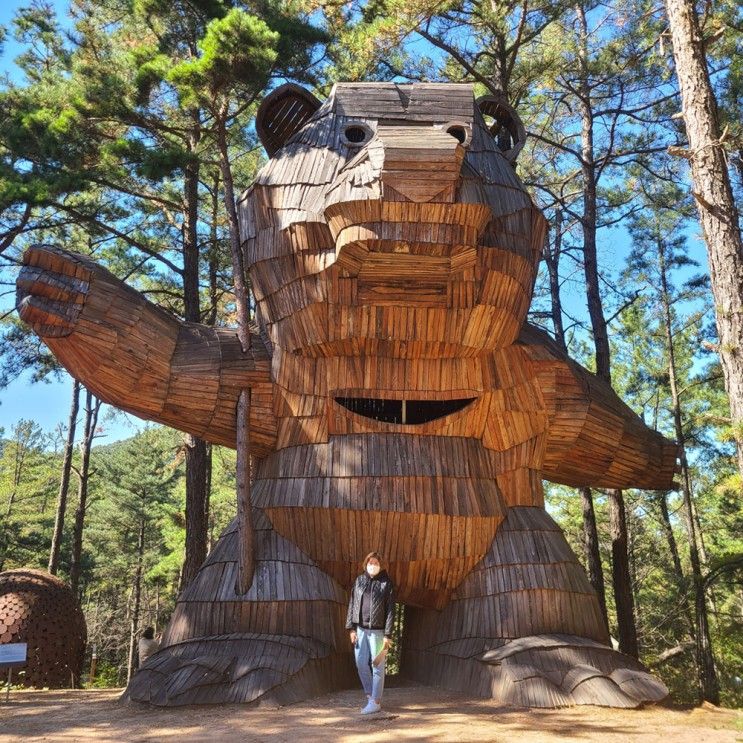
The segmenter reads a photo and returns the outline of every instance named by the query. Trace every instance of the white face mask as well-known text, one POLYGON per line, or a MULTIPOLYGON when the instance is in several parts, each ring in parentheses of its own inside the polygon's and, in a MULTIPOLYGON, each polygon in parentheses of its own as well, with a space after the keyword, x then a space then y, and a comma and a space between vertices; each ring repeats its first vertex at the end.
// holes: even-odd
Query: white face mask
POLYGON ((379 574, 380 570, 380 565, 368 564, 366 569, 368 574, 372 577, 373 577, 379 574))

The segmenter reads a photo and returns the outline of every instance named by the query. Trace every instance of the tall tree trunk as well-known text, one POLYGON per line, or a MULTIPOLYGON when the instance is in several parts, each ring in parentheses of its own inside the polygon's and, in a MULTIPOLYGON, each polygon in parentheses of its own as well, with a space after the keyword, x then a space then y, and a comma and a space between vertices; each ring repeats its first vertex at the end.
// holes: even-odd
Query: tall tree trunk
POLYGON ((145 537, 145 518, 143 514, 140 518, 137 547, 137 558, 133 588, 133 606, 130 621, 130 636, 127 675, 127 684, 128 684, 135 670, 137 645, 137 636, 139 628, 140 609, 141 604, 143 561, 145 537))
POLYGON ((681 406, 677 382, 677 373, 673 338, 672 317, 666 269, 666 261, 663 243, 659 239, 658 248, 665 335, 669 364, 669 384, 671 393, 676 439, 678 443, 682 475, 682 490, 689 544, 690 560, 694 593, 695 619, 695 652, 701 692, 704 700, 719 705, 719 685, 715 670, 708 619, 705 590, 698 550, 690 472, 686 455, 681 406))
POLYGON ((558 207, 555 211, 553 248, 551 250, 549 241, 545 242, 543 255, 548 271, 551 302, 551 315, 555 338, 560 347, 567 351, 563 321, 560 293, 559 270, 559 265, 561 253, 562 229, 562 212, 558 207))
POLYGON ((678 547, 672 527, 666 494, 661 491, 655 491, 655 499, 661 518, 661 523, 669 548, 671 554, 674 572, 679 587, 683 586, 685 582, 678 547))
POLYGON ((678 547, 672 527, 666 494, 661 491, 655 491, 655 499, 660 516, 661 523, 672 558, 674 578, 682 608, 688 627, 689 636, 693 641, 695 637, 695 624, 690 607, 687 582, 683 572, 678 547))
POLYGON ((186 483, 186 546, 180 590, 184 590, 197 574, 207 555, 208 515, 207 485, 208 481, 208 462, 207 441, 186 433, 185 438, 185 456, 187 476, 186 483))
POLYGON ((219 237, 218 233, 220 178, 219 172, 215 172, 211 194, 210 247, 208 257, 209 291, 209 307, 207 324, 212 326, 216 323, 218 311, 218 287, 217 283, 218 273, 219 237))
POLYGON ((676 69, 681 95, 683 116, 688 138, 693 194, 695 198, 707 251, 719 341, 719 353, 730 406, 733 434, 737 443, 738 470, 743 478, 743 243, 723 146, 720 142, 720 129, 717 111, 717 104, 708 73, 703 39, 695 6, 690 0, 666 0, 676 69))
POLYGON ((612 546, 612 581, 617 615, 619 650, 624 653, 638 658, 638 646, 634 610, 634 603, 630 573, 628 549, 628 538, 626 520, 626 512, 622 490, 608 490, 607 494, 610 502, 610 523, 612 546))
MULTIPOLYGON (((199 207, 198 193, 200 169, 198 160, 194 157, 184 168, 184 182, 183 205, 184 209, 182 233, 183 253, 183 282, 184 312, 186 321, 196 323, 200 322, 199 261, 198 223, 199 207)), ((192 152, 197 147, 200 135, 195 131, 189 139, 189 148, 192 152)))
POLYGON ((596 165, 594 161, 593 130, 593 114, 591 106, 590 91, 586 83, 584 95, 581 99, 582 123, 582 149, 583 211, 582 220, 584 274, 586 283, 587 303, 595 349, 596 373, 598 377, 611 384, 610 360, 610 349, 606 323, 600 290, 598 267, 596 234, 597 228, 597 198, 596 165))
POLYGON ((238 334, 243 351, 246 352, 250 347, 250 333, 248 325, 249 317, 248 298, 244 263, 240 240, 239 227, 235 197, 233 177, 229 157, 226 128, 222 117, 226 112, 222 111, 218 114, 217 131, 217 141, 219 152, 221 173, 222 177, 224 202, 228 218, 230 249, 232 258, 235 301, 237 312, 238 334))
POLYGON ((81 449, 81 463, 78 472, 78 503, 75 514, 72 542, 72 549, 70 563, 70 584, 73 594, 77 598, 81 573, 82 544, 87 504, 88 485, 91 474, 90 469, 90 457, 101 401, 94 397, 90 391, 86 390, 84 429, 83 439, 80 445, 81 449))
MULTIPOLYGON (((207 467, 208 463, 207 442, 196 436, 184 434, 186 482, 186 529, 184 562, 181 579, 181 589, 185 589, 196 575, 206 556, 208 521, 207 467)), ((183 274, 184 313, 186 321, 200 323, 199 263, 200 255, 198 232, 199 196, 198 192, 200 171, 199 161, 195 156, 184 169, 183 274)), ((189 149, 193 152, 200 142, 199 115, 196 110, 192 115, 193 127, 189 140, 189 149)))
MULTIPOLYGON (((588 24, 584 6, 578 3, 576 10, 581 36, 578 56, 580 68, 579 102, 581 113, 581 165, 584 191, 582 216, 584 271, 586 283, 587 301, 595 349, 596 375, 611 385, 610 349, 606 322, 601 298, 597 257, 597 182, 596 178, 597 166, 594 153, 594 124, 588 63, 588 24)), ((623 496, 621 490, 612 490, 608 492, 609 498, 612 546, 612 581, 617 611, 618 632, 620 651, 637 657, 637 641, 634 617, 634 606, 627 550, 626 514, 623 496)))
POLYGON ((13 488, 12 486, 8 495, 6 510, 5 515, 7 520, 11 515, 17 494, 17 484, 14 480, 13 488))
POLYGON ((596 592, 604 622, 608 628, 608 615, 606 605, 605 585, 599 547, 599 541, 592 492, 590 488, 584 487, 579 489, 581 500, 583 520, 583 543, 585 559, 589 581, 596 592))
MULTIPOLYGON (((697 545, 701 562, 705 565, 709 565, 709 559, 706 547, 704 532, 702 529, 698 510, 695 499, 692 499, 691 503, 695 532, 698 538, 697 545)), ((714 594, 714 588, 711 586, 707 597, 712 614, 717 617, 718 613, 717 606, 714 594)))
POLYGON ((67 502, 75 437, 81 384, 75 379, 73 385, 71 406, 68 420, 67 437, 63 457, 63 461, 54 528, 50 550, 48 566, 48 572, 53 575, 57 573, 67 502))

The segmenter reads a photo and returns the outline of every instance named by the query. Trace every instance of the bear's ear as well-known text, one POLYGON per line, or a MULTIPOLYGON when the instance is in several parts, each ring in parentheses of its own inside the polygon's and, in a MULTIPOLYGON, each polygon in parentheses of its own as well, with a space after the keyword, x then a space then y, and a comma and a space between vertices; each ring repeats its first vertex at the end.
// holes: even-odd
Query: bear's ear
POLYGON ((307 90, 293 83, 286 83, 273 91, 262 100, 256 116, 256 130, 260 140, 270 157, 280 150, 291 136, 301 129, 321 105, 320 101, 307 90))
POLYGON ((525 128, 519 116, 515 110, 508 102, 504 96, 487 95, 477 99, 476 103, 485 121, 487 127, 507 160, 513 164, 525 143, 527 135, 525 128))

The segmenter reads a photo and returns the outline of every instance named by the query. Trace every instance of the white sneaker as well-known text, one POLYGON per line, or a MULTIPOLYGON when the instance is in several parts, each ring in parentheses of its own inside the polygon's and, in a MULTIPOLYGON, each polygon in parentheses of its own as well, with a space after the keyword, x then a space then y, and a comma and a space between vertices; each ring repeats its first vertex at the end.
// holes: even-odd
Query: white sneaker
POLYGON ((375 702, 371 698, 368 703, 361 711, 361 715, 366 715, 376 713, 381 711, 381 705, 375 702))

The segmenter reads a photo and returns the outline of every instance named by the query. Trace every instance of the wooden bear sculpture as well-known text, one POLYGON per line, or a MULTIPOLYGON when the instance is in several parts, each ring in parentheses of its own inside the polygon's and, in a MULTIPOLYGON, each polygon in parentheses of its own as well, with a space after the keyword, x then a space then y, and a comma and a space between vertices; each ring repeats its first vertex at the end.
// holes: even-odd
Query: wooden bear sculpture
POLYGON ((183 323, 84 257, 46 246, 29 249, 18 282, 19 310, 69 371, 103 399, 123 409, 228 446, 236 446, 236 403, 242 389, 250 388, 249 440, 257 466, 252 488, 255 568, 248 592, 238 590, 238 525, 228 528, 180 599, 159 651, 133 679, 128 697, 161 705, 214 702, 294 701, 356 682, 344 620, 349 588, 365 553, 379 549, 405 606, 401 671, 421 681, 528 707, 588 703, 632 707, 668 693, 638 662, 612 650, 595 594, 560 530, 543 508, 542 478, 574 486, 670 488, 677 447, 649 428, 606 385, 566 356, 546 334, 525 323, 545 234, 545 221, 514 173, 512 162, 525 136, 517 114, 496 98, 475 99, 470 84, 337 84, 324 104, 296 85, 285 85, 266 98, 258 114, 257 131, 271 158, 239 202, 242 248, 257 303, 252 348, 243 353, 234 330, 183 323))

